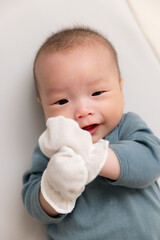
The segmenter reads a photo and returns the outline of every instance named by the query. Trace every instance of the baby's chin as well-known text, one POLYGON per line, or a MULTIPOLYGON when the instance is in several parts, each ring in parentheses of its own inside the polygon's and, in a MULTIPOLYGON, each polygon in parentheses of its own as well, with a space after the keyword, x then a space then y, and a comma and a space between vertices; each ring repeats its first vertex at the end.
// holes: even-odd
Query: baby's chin
POLYGON ((101 139, 104 138, 102 137, 98 136, 100 137, 96 136, 92 136, 92 142, 93 144, 97 142, 101 139))

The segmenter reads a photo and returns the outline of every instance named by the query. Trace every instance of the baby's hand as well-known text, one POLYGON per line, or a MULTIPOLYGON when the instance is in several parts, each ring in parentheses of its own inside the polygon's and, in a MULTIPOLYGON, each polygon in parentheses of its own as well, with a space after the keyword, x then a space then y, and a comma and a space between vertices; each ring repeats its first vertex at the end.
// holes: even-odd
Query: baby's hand
POLYGON ((82 130, 79 126, 74 120, 59 116, 60 117, 49 118, 46 123, 47 127, 46 131, 41 135, 39 139, 39 143, 41 150, 47 157, 51 158, 47 168, 44 173, 42 179, 42 193, 46 199, 57 211, 61 213, 65 213, 73 208, 77 197, 84 191, 85 185, 94 180, 97 176, 106 162, 108 151, 108 141, 100 139, 97 143, 93 144, 92 142, 92 138, 89 132, 82 130), (60 207, 58 203, 62 205, 60 207))
POLYGON ((88 156, 92 145, 92 139, 90 133, 80 128, 77 122, 71 119, 66 118, 62 116, 57 116, 59 117, 53 117, 48 119, 46 123, 47 128, 42 134, 39 139, 39 143, 41 151, 49 158, 53 156, 61 147, 66 146, 67 146, 73 149, 74 151, 82 156, 88 156))
POLYGON ((94 180, 99 174, 105 163, 107 159, 108 153, 108 148, 109 142, 106 140, 100 139, 97 143, 93 144, 92 145, 92 149, 91 149, 89 157, 85 158, 86 168, 87 166, 88 172, 88 178, 87 183, 88 183, 94 180))
POLYGON ((81 194, 84 190, 87 180, 88 176, 88 172, 84 161, 81 156, 76 154, 71 148, 64 146, 57 153, 51 157, 47 167, 42 176, 41 185, 41 190, 43 195, 46 200, 57 212, 62 213, 66 213, 71 212, 74 207, 76 200, 81 194))

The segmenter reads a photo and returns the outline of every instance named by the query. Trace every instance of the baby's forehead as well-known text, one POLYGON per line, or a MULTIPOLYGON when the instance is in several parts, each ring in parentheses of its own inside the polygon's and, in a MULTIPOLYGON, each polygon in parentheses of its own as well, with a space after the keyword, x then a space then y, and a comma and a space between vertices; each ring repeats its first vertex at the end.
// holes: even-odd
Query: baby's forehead
POLYGON ((102 66, 100 67, 102 71, 105 69, 109 69, 119 74, 118 68, 115 60, 113 55, 111 51, 107 46, 98 44, 96 44, 91 46, 84 45, 86 46, 77 46, 73 48, 68 49, 65 51, 55 51, 48 53, 45 52, 41 53, 37 59, 36 67, 35 68, 35 72, 37 89, 40 91, 47 80, 48 79, 53 79, 52 77, 56 75, 54 74, 59 74, 55 76, 57 76, 61 78, 60 76, 64 76, 63 74, 61 75, 61 71, 68 73, 71 69, 76 69, 77 73, 81 73, 86 71, 82 71, 88 66, 88 69, 92 69, 87 73, 87 76, 91 76, 91 71, 96 73, 98 67, 95 66, 102 66), (85 63, 86 60, 85 68, 83 70, 82 64, 78 64, 81 62, 85 63), (67 69, 69 68, 70 70, 67 69))
POLYGON ((104 45, 97 43, 96 44, 75 46, 64 51, 60 51, 46 52, 45 51, 41 53, 37 59, 37 61, 35 69, 35 73, 37 81, 39 81, 42 77, 44 80, 44 71, 52 71, 54 65, 54 71, 55 69, 55 65, 57 70, 59 65, 57 63, 58 61, 62 67, 62 63, 66 64, 65 65, 71 61, 71 63, 75 62, 76 66, 78 66, 78 59, 81 61, 88 62, 86 63, 93 62, 96 58, 96 62, 99 64, 100 62, 103 66, 106 65, 106 67, 113 65, 115 70, 119 72, 119 69, 115 58, 110 48, 105 45, 104 45), (71 58, 69 57, 72 56, 71 58))

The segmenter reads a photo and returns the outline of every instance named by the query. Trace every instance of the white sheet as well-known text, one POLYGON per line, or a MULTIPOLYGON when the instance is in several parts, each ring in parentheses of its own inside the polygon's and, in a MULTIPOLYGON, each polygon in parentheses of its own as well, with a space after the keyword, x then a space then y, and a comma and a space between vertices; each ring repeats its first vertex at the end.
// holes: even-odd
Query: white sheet
POLYGON ((160 13, 160 1, 158 0, 153 0, 149 1, 143 0, 127 0, 128 3, 139 25, 150 44, 159 60, 160 62, 160 13))
POLYGON ((0 2, 0 82, 1 82, 0 95, 1 129, 1 179, 0 183, 1 195, 1 214, 0 235, 0 239, 7 240, 11 239, 22 240, 34 239, 45 240, 44 228, 29 216, 24 209, 21 199, 21 178, 23 173, 31 164, 31 155, 38 138, 44 127, 41 108, 36 101, 35 91, 33 90, 32 69, 33 59, 36 51, 47 35, 63 26, 77 24, 86 24, 96 28, 103 32, 114 44, 119 54, 119 58, 122 75, 125 80, 124 88, 126 103, 125 111, 129 110, 134 111, 140 114, 160 138, 160 109, 159 105, 160 99, 159 91, 160 87, 160 66, 148 43, 144 37, 131 12, 125 0, 80 0, 27 0, 4 0, 0 2))

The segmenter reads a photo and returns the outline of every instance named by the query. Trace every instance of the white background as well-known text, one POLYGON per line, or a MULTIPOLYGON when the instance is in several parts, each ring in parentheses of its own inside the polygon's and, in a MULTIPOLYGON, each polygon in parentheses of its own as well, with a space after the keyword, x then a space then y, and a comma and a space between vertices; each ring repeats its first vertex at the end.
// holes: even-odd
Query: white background
POLYGON ((154 52, 159 59, 160 60, 160 16, 159 11, 160 13, 160 0, 127 0, 128 3, 139 25, 141 29, 145 35, 147 39, 151 45, 154 52))
POLYGON ((39 136, 44 128, 44 123, 43 114, 40 106, 36 101, 36 96, 34 88, 32 73, 32 67, 33 61, 36 51, 49 34, 64 26, 72 26, 78 24, 84 24, 96 28, 106 35, 116 48, 118 52, 120 65, 122 76, 125 80, 124 87, 124 91, 126 103, 125 111, 133 111, 141 115, 152 129, 156 135, 160 137, 160 109, 159 105, 160 101, 160 65, 150 46, 143 35, 128 6, 125 0, 41 0, 1 0, 0 3, 0 107, 0 134, 1 138, 0 145, 1 156, 0 193, 0 239, 7 240, 13 239, 18 240, 30 240, 34 239, 45 240, 44 227, 29 216, 25 210, 21 200, 22 178, 23 172, 31 166, 31 155, 39 136))

